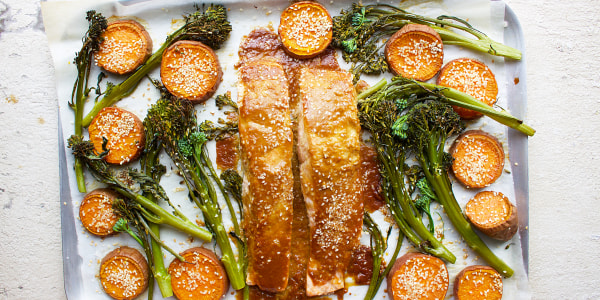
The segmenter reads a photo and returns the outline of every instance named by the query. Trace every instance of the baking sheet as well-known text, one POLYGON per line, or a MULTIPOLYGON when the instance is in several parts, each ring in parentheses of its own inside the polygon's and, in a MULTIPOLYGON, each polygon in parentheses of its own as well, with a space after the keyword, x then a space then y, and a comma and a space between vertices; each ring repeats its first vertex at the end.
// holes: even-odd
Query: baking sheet
MULTIPOLYGON (((103 291, 96 276, 101 258, 117 246, 126 245, 137 247, 134 241, 124 235, 100 238, 88 234, 78 220, 78 207, 84 195, 78 192, 74 181, 73 162, 69 149, 65 149, 64 142, 73 132, 73 114, 67 104, 76 74, 75 66, 71 62, 81 46, 81 38, 86 30, 85 11, 95 9, 107 16, 134 17, 148 28, 156 51, 168 34, 180 26, 182 13, 193 11, 192 1, 170 1, 135 0, 131 1, 50 1, 41 3, 47 34, 55 65, 59 104, 61 204, 65 289, 68 299, 110 299, 103 291)), ((527 218, 528 213, 527 196, 527 138, 487 118, 483 118, 469 124, 469 129, 482 129, 497 136, 509 154, 505 166, 506 172, 490 188, 504 193, 518 206, 520 219, 520 233, 507 243, 484 239, 496 254, 505 260, 515 271, 514 277, 504 280, 504 299, 528 299, 527 260, 528 249, 527 218)), ((524 47, 522 34, 515 14, 502 1, 468 0, 446 0, 442 1, 403 1, 410 11, 431 16, 446 14, 458 16, 465 19, 497 41, 502 41, 523 51, 524 47)), ((237 51, 241 37, 257 26, 278 26, 280 13, 288 5, 288 1, 220 1, 228 8, 233 30, 230 38, 223 48, 217 51, 225 76, 216 94, 231 91, 235 100, 236 93, 235 82, 237 76, 234 66, 238 60, 237 51)), ((516 117, 524 118, 526 106, 525 69, 524 61, 510 61, 449 46, 445 48, 444 62, 464 56, 482 60, 493 70, 499 83, 498 105, 509 109, 516 117)), ((467 265, 484 263, 462 243, 443 213, 445 225, 445 244, 457 257, 457 263, 448 267, 451 278, 467 265)), ((143 118, 148 107, 158 99, 158 94, 148 81, 144 80, 133 95, 120 101, 115 105, 131 111, 143 118)), ((181 205, 190 218, 201 218, 198 209, 189 203, 186 192, 181 186, 176 175, 169 174, 161 181, 172 200, 181 205)), ((165 227, 162 233, 165 242, 177 251, 202 244, 165 227)), ((467 190, 457 183, 453 185, 459 204, 464 205, 476 191, 467 190)), ((214 106, 210 100, 207 105, 198 105, 199 119, 216 119, 214 106)), ((338 14, 341 8, 348 8, 350 1, 322 1, 332 15, 338 14)), ((346 299, 361 299, 367 288, 354 286, 349 289, 346 299)), ((88 191, 101 186, 87 173, 88 191)), ((362 77, 373 84, 381 77, 362 77)), ((410 249, 409 243, 405 240, 401 254, 410 249)), ((384 297, 385 282, 379 291, 378 298, 384 297)), ((113 82, 120 82, 124 77, 112 76, 113 82)), ((172 257, 166 253, 165 263, 171 262, 172 257)), ((161 299, 160 292, 156 288, 155 299, 161 299)), ((160 160, 168 163, 168 157, 164 154, 160 160)), ((213 249, 213 243, 204 243, 205 247, 213 249)), ((158 79, 158 69, 150 74, 158 79)), ((363 241, 368 244, 368 236, 364 233, 363 241)), ((96 78, 97 68, 89 78, 96 78)), ((379 220, 383 229, 388 227, 379 220)), ((213 146, 211 157, 215 157, 213 146)), ((235 298, 228 292, 228 298, 235 298)))

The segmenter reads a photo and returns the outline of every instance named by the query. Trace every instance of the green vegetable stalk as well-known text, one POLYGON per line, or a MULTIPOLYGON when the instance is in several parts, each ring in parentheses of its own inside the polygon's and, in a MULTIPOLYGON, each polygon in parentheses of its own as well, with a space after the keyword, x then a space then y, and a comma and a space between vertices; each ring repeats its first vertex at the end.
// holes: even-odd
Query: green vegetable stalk
MULTIPOLYGON (((99 13, 92 10, 87 12, 86 18, 89 24, 89 28, 83 38, 83 45, 80 51, 76 55, 74 62, 77 68, 77 76, 72 93, 69 105, 74 111, 75 118, 74 127, 74 134, 83 138, 83 123, 84 105, 91 89, 88 86, 88 80, 91 68, 93 64, 93 53, 98 50, 102 40, 101 35, 107 27, 107 20, 99 13)), ((76 158, 74 165, 78 189, 82 193, 86 192, 82 161, 76 158)))
MULTIPOLYGON (((166 298, 172 296, 173 294, 171 283, 171 277, 166 268, 164 262, 162 250, 162 242, 160 242, 160 225, 153 223, 148 223, 148 231, 157 239, 151 239, 150 245, 151 247, 151 257, 148 257, 148 261, 152 261, 153 271, 153 275, 160 289, 162 297, 166 298)), ((146 130, 146 143, 141 160, 141 169, 145 175, 151 178, 156 182, 160 182, 160 178, 165 174, 166 169, 159 161, 159 155, 162 149, 161 145, 154 136, 153 132, 146 130)), ((158 204, 156 197, 151 193, 147 193, 146 195, 149 199, 158 204)))
POLYGON ((367 292, 363 300, 373 300, 383 281, 387 276, 391 269, 399 253, 402 243, 403 237, 401 232, 399 232, 394 252, 386 267, 382 272, 381 269, 384 255, 388 245, 388 241, 391 231, 391 227, 385 239, 380 230, 369 214, 365 212, 364 215, 364 226, 370 234, 371 246, 373 261, 373 271, 367 292))

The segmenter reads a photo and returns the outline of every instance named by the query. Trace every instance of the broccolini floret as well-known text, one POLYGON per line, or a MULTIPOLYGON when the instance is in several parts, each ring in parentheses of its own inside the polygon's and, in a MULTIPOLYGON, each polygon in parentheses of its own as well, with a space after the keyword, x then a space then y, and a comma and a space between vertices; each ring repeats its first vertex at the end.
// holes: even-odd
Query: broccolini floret
POLYGON ((146 118, 144 122, 160 141, 163 147, 171 158, 184 180, 189 192, 189 196, 202 212, 206 226, 213 234, 222 253, 221 258, 233 288, 237 290, 245 288, 244 261, 245 257, 235 255, 229 236, 224 224, 215 185, 221 190, 228 207, 234 227, 234 236, 242 236, 237 217, 230 200, 213 166, 206 147, 207 140, 211 138, 206 132, 203 123, 198 126, 195 107, 189 101, 164 94, 148 111, 146 118))
POLYGON ((389 71, 387 63, 381 49, 385 45, 384 40, 409 23, 425 24, 435 30, 441 37, 444 45, 458 45, 462 47, 481 52, 513 59, 521 59, 521 52, 518 50, 493 40, 464 20, 451 16, 441 16, 434 18, 418 15, 388 4, 381 4, 363 5, 359 3, 353 3, 349 9, 343 10, 340 15, 333 18, 333 38, 332 45, 342 50, 344 60, 353 64, 352 70, 356 80, 362 74, 378 74, 389 71))
MULTIPOLYGON (((467 245, 483 258, 487 263, 505 277, 511 277, 514 271, 503 261, 494 254, 473 230, 470 224, 465 218, 453 192, 451 182, 448 175, 451 164, 451 157, 444 149, 445 143, 450 136, 460 133, 465 127, 458 115, 451 106, 441 101, 427 101, 416 105, 407 112, 408 116, 407 122, 408 127, 406 140, 411 151, 415 156, 439 203, 443 206, 444 210, 457 231, 461 234, 467 245)), ((423 194, 428 194, 428 190, 421 190, 423 194)))
POLYGON ((395 221, 403 235, 420 250, 444 259, 449 262, 454 263, 456 258, 428 229, 423 223, 411 197, 414 190, 407 178, 408 174, 411 170, 405 163, 408 151, 407 147, 404 141, 395 135, 393 126, 397 119, 401 117, 406 107, 419 100, 409 94, 405 95, 403 91, 390 92, 388 93, 375 93, 368 97, 359 96, 358 108, 361 127, 369 131, 371 135, 371 144, 376 148, 382 179, 382 195, 395 221), (407 98, 402 101, 395 101, 399 98, 407 98))

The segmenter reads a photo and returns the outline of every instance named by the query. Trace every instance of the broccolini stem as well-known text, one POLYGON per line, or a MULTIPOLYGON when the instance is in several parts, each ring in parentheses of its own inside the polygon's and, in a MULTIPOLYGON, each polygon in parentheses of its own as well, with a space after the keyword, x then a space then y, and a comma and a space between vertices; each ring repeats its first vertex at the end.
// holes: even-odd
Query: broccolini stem
MULTIPOLYGON (((154 270, 153 274, 163 298, 171 297, 173 294, 171 282, 171 278, 166 269, 164 262, 161 243, 159 243, 160 237, 160 225, 153 223, 146 224, 148 225, 149 233, 152 237, 150 245, 151 246, 152 258, 154 270)), ((162 148, 159 144, 156 147, 146 148, 145 153, 144 161, 142 164, 145 174, 156 180, 158 182, 160 179, 160 175, 153 176, 152 170, 158 163, 158 154, 162 148)), ((158 203, 154 196, 150 194, 148 198, 155 203, 158 203)), ((146 147, 150 146, 147 143, 146 147)))
MULTIPOLYGON (((172 296, 173 294, 171 283, 171 278, 167 271, 165 267, 162 250, 162 246, 156 240, 152 239, 151 242, 152 254, 152 258, 154 266, 154 276, 158 284, 162 296, 166 298, 172 296)), ((160 228, 158 224, 150 223, 148 225, 151 232, 159 238, 160 236, 160 228)))
MULTIPOLYGON (((83 131, 82 122, 84 105, 86 97, 84 93, 84 89, 87 89, 87 76, 89 73, 89 66, 84 70, 79 70, 78 78, 76 83, 75 100, 75 113, 74 111, 75 119, 75 135, 79 136, 83 136, 83 131)), ((83 165, 80 158, 75 158, 74 166, 76 177, 77 184, 79 192, 84 193, 86 192, 85 180, 83 172, 83 165)))
MULTIPOLYGON (((440 202, 453 225, 463 238, 469 247, 479 255, 492 267, 505 277, 511 277, 514 272, 508 265, 494 254, 474 231, 469 223, 465 218, 458 203, 455 198, 450 185, 447 172, 437 169, 432 170, 427 167, 428 165, 422 154, 419 159, 420 163, 423 168, 425 175, 432 186, 440 202)), ((433 162, 435 159, 430 158, 433 162)))
MULTIPOLYGON (((400 168, 397 164, 390 164, 390 158, 386 159, 380 159, 383 165, 384 172, 392 177, 390 179, 392 182, 395 199, 400 206, 403 218, 412 229, 422 240, 421 244, 416 244, 416 246, 429 253, 438 257, 442 258, 451 263, 455 262, 456 258, 452 252, 450 251, 438 240, 433 235, 416 215, 409 203, 411 200, 404 187, 404 182, 400 168)), ((400 160, 403 164, 404 159, 400 160)))
POLYGON ((512 59, 519 60, 523 57, 521 51, 506 45, 494 41, 486 36, 477 40, 468 38, 452 31, 438 26, 430 26, 439 34, 442 39, 444 44, 449 45, 455 45, 481 52, 486 52, 492 55, 505 57, 512 59))
POLYGON ((241 236, 241 232, 239 224, 236 213, 231 202, 229 195, 225 189, 220 179, 214 169, 212 163, 204 146, 203 145, 202 154, 202 158, 208 168, 213 179, 217 184, 226 202, 229 212, 230 212, 231 220, 234 226, 234 231, 236 235, 241 236))
POLYGON ((383 236, 376 223, 372 219, 369 214, 365 212, 364 215, 364 223, 371 236, 371 245, 373 261, 373 270, 368 290, 363 300, 373 300, 383 281, 387 276, 399 253, 402 244, 403 236, 401 231, 399 234, 394 252, 387 266, 383 272, 380 272, 381 264, 383 260, 383 256, 388 245, 388 241, 383 236))
POLYGON ((247 285, 243 288, 242 293, 243 291, 242 298, 244 300, 249 300, 250 298, 250 293, 249 286, 247 285))
POLYGON ((445 97, 441 98, 450 104, 473 110, 481 113, 493 119, 502 124, 519 131, 529 136, 533 136, 535 133, 535 129, 523 123, 523 121, 515 117, 504 111, 498 111, 493 108, 468 94, 459 91, 455 89, 424 82, 420 83, 421 85, 427 89, 440 91, 445 97))
POLYGON ((223 225, 221 220, 213 229, 215 233, 216 239, 222 252, 221 260, 227 272, 232 288, 236 290, 240 290, 246 286, 244 273, 241 267, 236 258, 230 243, 229 236, 223 225))
POLYGON ((221 259, 231 284, 235 290, 239 290, 245 287, 245 276, 241 265, 236 258, 231 245, 228 233, 223 224, 221 212, 217 200, 217 195, 210 181, 210 177, 206 172, 200 158, 195 152, 192 157, 194 167, 190 166, 183 167, 181 163, 176 164, 182 173, 185 182, 190 192, 190 197, 201 211, 203 215, 206 226, 214 233, 216 241, 222 253, 221 259))
POLYGON ((390 207, 390 211, 401 233, 406 236, 406 237, 412 244, 417 246, 421 244, 422 240, 419 236, 414 233, 408 224, 407 224, 398 208, 387 195, 384 194, 384 199, 386 203, 390 207))
POLYGON ((80 159, 76 158, 74 162, 74 168, 76 176, 77 185, 78 189, 79 192, 84 193, 86 192, 85 179, 83 172, 83 166, 80 159))
POLYGON ((212 238, 211 233, 188 220, 185 221, 177 218, 169 213, 149 199, 122 187, 116 186, 113 188, 120 193, 134 200, 143 207, 157 216, 160 221, 155 223, 160 223, 169 225, 181 231, 209 242, 212 238))
POLYGON ((148 73, 159 65, 162 57, 162 54, 168 45, 168 43, 166 43, 146 61, 146 63, 139 68, 130 76, 126 80, 119 84, 114 86, 106 92, 100 101, 96 102, 91 111, 83 119, 81 124, 85 127, 89 126, 92 120, 103 108, 111 106, 115 103, 133 93, 140 82, 148 73))
POLYGON ((368 97, 376 92, 382 88, 387 84, 387 80, 384 78, 382 79, 374 85, 363 91, 357 96, 357 99, 360 100, 368 97))

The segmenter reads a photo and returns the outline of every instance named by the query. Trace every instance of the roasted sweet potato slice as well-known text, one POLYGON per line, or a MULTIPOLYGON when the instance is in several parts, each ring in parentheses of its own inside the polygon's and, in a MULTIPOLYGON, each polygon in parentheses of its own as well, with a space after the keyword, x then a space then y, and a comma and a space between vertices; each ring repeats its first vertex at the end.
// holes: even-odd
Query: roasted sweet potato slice
POLYGON ((168 271, 171 276, 171 283, 173 292, 177 299, 184 300, 200 299, 213 300, 219 299, 228 291, 229 283, 224 267, 213 252, 205 248, 199 247, 195 247, 186 250, 180 253, 186 262, 174 259, 169 266, 168 271))
POLYGON ((492 268, 487 266, 476 265, 474 266, 469 266, 462 270, 455 278, 454 287, 453 291, 455 299, 460 300, 477 300, 481 299, 492 300, 498 300, 502 299, 503 289, 502 277, 497 271, 492 268))
POLYGON ((103 137, 107 140, 106 147, 109 151, 105 159, 108 163, 121 165, 137 159, 142 153, 145 143, 145 134, 142 121, 134 114, 126 110, 115 107, 108 107, 101 110, 92 121, 88 129, 90 141, 92 142, 97 153, 103 153, 103 137))
POLYGON ((80 220, 85 228, 91 233, 98 236, 106 236, 114 233, 113 228, 119 218, 115 211, 113 210, 112 205, 113 201, 120 195, 118 193, 110 189, 104 188, 100 188, 94 190, 86 195, 80 204, 79 213, 80 220))
POLYGON ((397 259, 387 277, 387 290, 392 300, 402 300, 406 299, 417 300, 425 300, 444 299, 449 285, 449 278, 447 269, 443 261, 436 257, 419 253, 408 253, 397 259))
POLYGON ((175 43, 165 50, 162 57, 160 74, 162 82, 169 92, 178 97, 184 98, 196 103, 200 103, 210 98, 216 91, 222 79, 222 70, 217 56, 211 48, 200 42, 196 41, 183 40, 175 43))
POLYGON ((419 24, 408 24, 392 35, 386 44, 385 49, 385 57, 391 71, 395 74, 421 81, 425 81, 430 79, 438 73, 442 66, 443 62, 443 46, 441 38, 437 32, 428 26, 419 24))
POLYGON ((518 227, 518 216, 516 208, 505 195, 499 192, 489 191, 482 191, 475 195, 466 205, 464 212, 470 222, 479 230, 485 234, 495 239, 506 241, 511 239, 517 231, 518 227))
MULTIPOLYGON (((467 58, 460 58, 448 62, 441 70, 436 83, 439 85, 453 88, 468 94, 491 106, 497 102, 498 86, 494 75, 488 66, 478 60, 467 58)), ((454 110, 464 119, 474 119, 482 116, 482 114, 471 110, 455 106, 453 106, 454 110)))
POLYGON ((123 74, 130 73, 146 61, 151 55, 153 46, 151 38, 145 28, 139 22, 132 20, 117 20, 108 24, 107 28, 102 35, 103 39, 99 49, 95 54, 95 61, 98 66, 109 72, 117 74, 123 74))
POLYGON ((457 179, 468 188, 481 188, 489 185, 497 180, 503 172, 505 156, 503 148, 500 142, 493 136, 481 130, 470 130, 461 134, 454 142, 450 150, 450 153, 454 159, 452 166, 452 171, 457 179))
POLYGON ((144 292, 148 286, 149 274, 149 270, 147 262, 143 255, 138 250, 126 246, 122 246, 108 253, 101 261, 99 278, 104 291, 110 296, 115 299, 131 299, 135 298, 144 292))
POLYGON ((293 4, 286 8, 282 13, 278 30, 279 35, 285 50, 292 56, 300 59, 313 57, 324 51, 331 42, 332 38, 333 21, 326 8, 317 2, 309 1, 301 1, 293 4))

